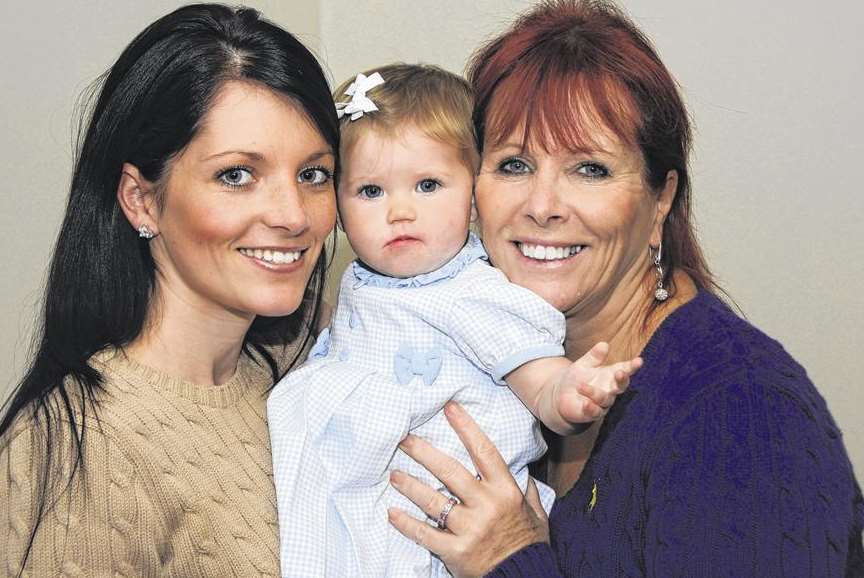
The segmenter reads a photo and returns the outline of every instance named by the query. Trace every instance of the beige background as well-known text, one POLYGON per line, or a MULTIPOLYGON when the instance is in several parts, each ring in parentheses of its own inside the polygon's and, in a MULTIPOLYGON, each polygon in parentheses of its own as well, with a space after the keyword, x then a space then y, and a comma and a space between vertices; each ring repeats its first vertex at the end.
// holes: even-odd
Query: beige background
MULTIPOLYGON (((841 428, 860 479, 864 474, 864 375, 864 301, 860 295, 864 284, 864 194, 859 183, 864 156, 864 117, 859 104, 864 86, 864 39, 857 27, 864 17, 864 4, 850 0, 812 5, 781 0, 702 2, 679 0, 622 0, 622 4, 646 31, 681 84, 697 128, 693 166, 696 213, 703 243, 716 273, 751 321, 779 340, 804 365, 825 396, 841 428)), ((2 111, 0 214, 0 321, 0 396, 21 374, 48 258, 61 216, 71 166, 72 114, 76 97, 119 53, 123 46, 147 23, 180 3, 166 0, 94 2, 56 2, 19 3, 0 20, 0 107, 2 111)), ((431 62, 460 72, 469 53, 531 2, 511 0, 417 0, 411 1, 273 0, 248 3, 304 39, 321 57, 336 83, 369 66, 397 60, 431 62)))

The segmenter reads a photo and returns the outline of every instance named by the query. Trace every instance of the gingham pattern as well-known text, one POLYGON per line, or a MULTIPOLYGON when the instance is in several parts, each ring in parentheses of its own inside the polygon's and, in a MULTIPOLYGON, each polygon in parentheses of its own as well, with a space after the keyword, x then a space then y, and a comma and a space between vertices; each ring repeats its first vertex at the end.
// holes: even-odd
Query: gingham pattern
MULTIPOLYGON (((409 430, 474 470, 469 457, 441 411, 448 399, 456 399, 471 413, 501 452, 524 491, 528 465, 546 450, 535 419, 508 388, 496 385, 490 374, 527 355, 529 359, 563 354, 564 316, 527 289, 510 284, 502 273, 478 258, 461 266, 457 275, 418 287, 382 287, 358 281, 352 265, 343 276, 338 304, 331 326, 329 354, 310 361, 280 381, 267 402, 271 435, 280 529, 282 574, 286 577, 410 577, 449 576, 442 563, 419 546, 401 536, 387 521, 387 507, 397 506, 422 519, 425 514, 390 487, 387 471, 398 468, 444 491, 439 481, 396 448, 409 430), (407 386, 398 384, 393 373, 394 354, 404 341, 416 348, 438 348, 445 353, 440 373, 431 386, 415 376, 407 386)), ((541 496, 547 512, 555 498, 551 489, 542 485, 541 496)))

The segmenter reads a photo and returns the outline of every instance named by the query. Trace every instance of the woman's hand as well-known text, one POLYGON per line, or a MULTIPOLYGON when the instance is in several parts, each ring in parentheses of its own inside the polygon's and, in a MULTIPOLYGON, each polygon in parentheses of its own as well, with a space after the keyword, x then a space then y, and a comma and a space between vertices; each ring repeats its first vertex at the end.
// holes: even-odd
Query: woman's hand
MULTIPOLYGON (((408 435, 399 447, 439 479, 459 501, 446 515, 443 529, 436 528, 425 521, 416 520, 403 511, 393 508, 389 510, 389 520, 402 534, 439 556, 454 576, 461 577, 483 576, 510 555, 530 544, 549 541, 548 519, 541 505, 536 485, 529 479, 527 492, 523 495, 497 449, 465 410, 454 401, 444 407, 445 415, 470 455, 479 475, 475 477, 455 459, 441 452, 420 438, 408 435)), ((405 473, 394 471, 391 475, 391 485, 416 504, 433 520, 440 520, 449 498, 405 473)))

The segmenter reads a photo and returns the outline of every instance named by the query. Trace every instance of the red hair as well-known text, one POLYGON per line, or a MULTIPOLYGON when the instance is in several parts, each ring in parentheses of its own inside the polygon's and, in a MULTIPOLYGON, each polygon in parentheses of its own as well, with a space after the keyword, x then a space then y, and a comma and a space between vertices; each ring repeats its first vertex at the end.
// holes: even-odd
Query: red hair
POLYGON ((521 129, 523 148, 531 144, 547 149, 558 147, 582 151, 598 149, 597 132, 606 128, 623 143, 640 149, 645 165, 644 181, 653 192, 662 190, 669 170, 678 172, 678 189, 663 229, 663 266, 667 288, 674 294, 673 272, 676 268, 689 274, 698 287, 712 291, 718 289, 697 241, 691 213, 690 184, 688 165, 691 133, 688 115, 674 80, 647 38, 614 4, 600 0, 548 0, 524 14, 504 33, 481 48, 469 62, 467 77, 475 92, 474 125, 481 154, 487 143, 496 146, 521 129))

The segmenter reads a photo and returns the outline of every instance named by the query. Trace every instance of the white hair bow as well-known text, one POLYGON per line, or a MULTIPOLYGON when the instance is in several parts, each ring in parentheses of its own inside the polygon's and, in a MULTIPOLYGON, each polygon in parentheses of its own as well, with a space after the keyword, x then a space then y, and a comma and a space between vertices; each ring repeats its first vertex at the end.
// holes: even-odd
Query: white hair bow
POLYGON ((373 101, 366 96, 366 92, 384 83, 384 80, 380 74, 376 72, 368 77, 361 73, 357 75, 356 79, 346 90, 345 94, 352 97, 350 101, 336 104, 337 112, 337 117, 341 119, 346 114, 350 115, 350 120, 354 121, 361 117, 366 113, 379 110, 373 101))

